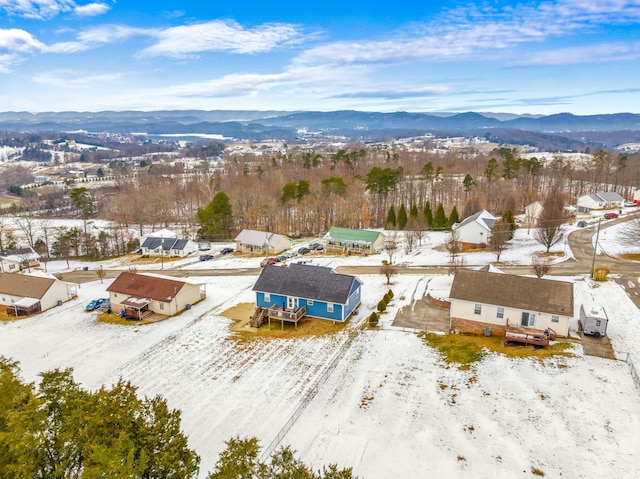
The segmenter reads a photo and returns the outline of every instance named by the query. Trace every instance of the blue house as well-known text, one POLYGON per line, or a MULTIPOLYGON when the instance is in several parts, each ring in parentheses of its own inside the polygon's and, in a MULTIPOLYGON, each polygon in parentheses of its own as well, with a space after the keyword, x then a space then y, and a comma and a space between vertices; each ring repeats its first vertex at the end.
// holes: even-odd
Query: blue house
POLYGON ((275 319, 297 323, 299 319, 305 316, 343 322, 349 317, 360 303, 362 282, 354 276, 336 273, 331 268, 294 263, 287 267, 269 265, 265 266, 253 288, 256 293, 256 303, 257 309, 267 310, 269 319, 275 319))

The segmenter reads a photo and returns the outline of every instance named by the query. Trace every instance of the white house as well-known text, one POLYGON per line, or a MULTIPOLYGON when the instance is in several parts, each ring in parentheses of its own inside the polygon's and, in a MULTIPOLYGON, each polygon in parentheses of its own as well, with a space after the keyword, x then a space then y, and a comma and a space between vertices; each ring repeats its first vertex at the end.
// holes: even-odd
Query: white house
POLYGON ((568 337, 569 323, 574 313, 574 302, 573 283, 553 280, 465 269, 460 269, 455 274, 450 294, 450 326, 452 330, 480 334, 490 329, 492 334, 504 334, 507 327, 519 327, 543 331, 551 328, 559 336, 568 337))
POLYGON ((291 248, 292 244, 291 239, 286 236, 274 233, 245 229, 235 238, 237 251, 246 252, 258 252, 266 254, 277 254, 291 248))
POLYGON ((146 254, 152 256, 158 256, 171 257, 173 256, 184 257, 194 252, 198 251, 198 244, 192 241, 185 239, 149 236, 145 240, 141 245, 142 254, 146 254))
POLYGON ((205 285, 190 281, 180 280, 175 278, 152 274, 142 274, 127 272, 122 272, 107 289, 109 293, 111 309, 116 312, 122 311, 124 316, 136 319, 143 319, 146 314, 156 313, 169 316, 189 308, 206 297, 205 285))
POLYGON ((53 277, 38 275, 11 273, 0 273, 0 304, 7 306, 7 310, 10 314, 19 315, 35 314, 58 305, 75 297, 77 292, 75 285, 61 281, 53 277))
POLYGON ((0 253, 0 273, 5 272, 18 272, 24 269, 39 266, 40 255, 31 248, 25 248, 1 252, 0 253))
POLYGON ((488 244, 491 230, 498 219, 484 209, 466 218, 461 222, 453 225, 452 230, 457 236, 457 240, 463 250, 467 250, 473 248, 485 246, 488 244))
POLYGON ((524 214, 525 218, 525 222, 531 225, 535 225, 542 214, 544 207, 540 201, 536 201, 526 206, 525 207, 525 212, 524 214))
POLYGON ((579 197, 577 202, 578 212, 583 213, 589 213, 593 210, 600 210, 622 208, 625 200, 622 196, 614 192, 599 192, 579 197))

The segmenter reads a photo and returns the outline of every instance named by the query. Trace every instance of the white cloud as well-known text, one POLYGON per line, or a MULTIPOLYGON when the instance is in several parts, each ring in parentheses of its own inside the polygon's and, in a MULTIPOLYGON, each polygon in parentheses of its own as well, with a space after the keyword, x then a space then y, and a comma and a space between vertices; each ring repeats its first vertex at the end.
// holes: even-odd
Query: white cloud
POLYGON ((511 62, 511 65, 565 65, 583 63, 601 63, 604 59, 609 63, 616 61, 634 61, 640 59, 640 42, 634 42, 632 43, 610 43, 541 51, 535 53, 511 62))
POLYGON ((0 29, 0 50, 4 50, 8 52, 26 52, 43 49, 45 46, 30 34, 24 30, 18 29, 0 29))
POLYGON ((83 88, 94 87, 99 83, 111 83, 119 81, 123 75, 118 73, 113 73, 98 75, 88 75, 83 72, 68 70, 56 70, 58 71, 47 72, 39 74, 34 77, 34 81, 39 84, 47 85, 51 86, 69 88, 83 88))
POLYGON ((75 2, 71 0, 0 0, 0 9, 5 10, 8 14, 35 19, 50 19, 61 13, 72 12, 75 6, 75 2))
POLYGON ((104 25, 99 27, 91 28, 77 34, 77 40, 73 41, 55 43, 46 47, 47 52, 60 53, 70 53, 89 50, 94 47, 115 42, 120 41, 135 35, 143 35, 148 36, 152 33, 148 30, 118 25, 104 25))
POLYGON ((294 25, 282 24, 264 24, 252 29, 247 29, 236 22, 217 20, 209 22, 175 27, 156 31, 154 35, 158 40, 156 44, 143 50, 141 55, 182 57, 197 53, 208 51, 230 51, 236 53, 254 53, 265 52, 281 45, 299 41, 300 34, 294 25))
POLYGON ((74 13, 79 16, 96 16, 104 14, 112 8, 108 5, 103 3, 95 2, 96 3, 91 3, 81 6, 75 6, 74 13))

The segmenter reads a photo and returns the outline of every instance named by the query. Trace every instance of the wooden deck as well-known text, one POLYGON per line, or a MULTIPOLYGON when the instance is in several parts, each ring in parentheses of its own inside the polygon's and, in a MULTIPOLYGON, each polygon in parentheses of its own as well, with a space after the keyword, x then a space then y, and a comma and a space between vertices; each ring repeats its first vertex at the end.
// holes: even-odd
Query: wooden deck
POLYGON ((285 321, 294 323, 296 328, 298 323, 300 319, 306 315, 306 306, 303 306, 294 311, 289 309, 282 309, 274 305, 268 309, 268 322, 270 327, 271 318, 272 319, 281 321, 282 329, 283 329, 285 321))
POLYGON ((505 344, 514 343, 544 347, 548 346, 550 341, 556 339, 556 332, 550 328, 544 331, 521 327, 522 328, 511 327, 507 325, 505 331, 505 335, 504 340, 505 344))

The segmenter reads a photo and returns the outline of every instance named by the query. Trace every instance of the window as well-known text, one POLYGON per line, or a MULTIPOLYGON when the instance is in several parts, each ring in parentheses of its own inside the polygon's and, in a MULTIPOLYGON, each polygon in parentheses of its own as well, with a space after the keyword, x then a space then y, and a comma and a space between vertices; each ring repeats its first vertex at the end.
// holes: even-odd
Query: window
POLYGON ((328 303, 327 306, 327 312, 333 312, 334 310, 334 304, 332 303, 328 303))
POLYGON ((559 321, 559 316, 557 315, 552 315, 551 321, 555 323, 558 323, 559 321))
POLYGON ((164 310, 164 303, 160 302, 159 305, 160 310, 164 310))
POLYGON ((264 301, 266 302, 270 302, 270 293, 264 293, 264 301))
POLYGON ((307 305, 311 306, 315 303, 314 302, 313 300, 307 300, 307 305))
POLYGON ((599 327, 601 326, 601 320, 596 320, 596 326, 599 327))
POLYGON ((504 318, 504 307, 498 307, 496 317, 499 318, 504 318))
POLYGON ((482 310, 482 305, 478 303, 476 303, 474 307, 474 314, 476 315, 480 315, 482 310))
POLYGON ((536 317, 535 313, 530 313, 529 318, 529 326, 531 327, 535 326, 535 323, 536 317))

